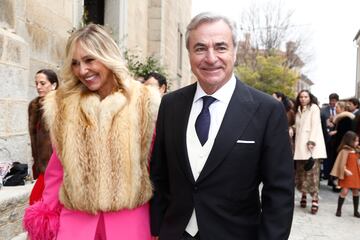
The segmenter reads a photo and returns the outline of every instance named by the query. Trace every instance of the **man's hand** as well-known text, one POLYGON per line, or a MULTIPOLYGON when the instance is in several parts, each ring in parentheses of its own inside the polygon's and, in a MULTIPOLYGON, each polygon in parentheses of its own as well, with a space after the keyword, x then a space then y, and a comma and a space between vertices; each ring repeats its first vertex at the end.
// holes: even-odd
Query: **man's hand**
POLYGON ((159 237, 157 236, 153 236, 152 235, 151 240, 159 240, 159 237))

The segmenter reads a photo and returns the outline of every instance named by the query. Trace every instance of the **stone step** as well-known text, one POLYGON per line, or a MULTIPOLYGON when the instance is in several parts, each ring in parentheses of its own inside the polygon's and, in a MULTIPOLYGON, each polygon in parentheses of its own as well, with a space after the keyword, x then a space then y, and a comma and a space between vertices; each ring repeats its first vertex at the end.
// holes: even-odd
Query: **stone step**
MULTIPOLYGON (((28 206, 29 198, 30 193, 33 187, 33 184, 27 184, 23 186, 7 187, 2 187, 0 190, 0 240, 8 240, 12 239, 20 234, 24 232, 22 225, 22 222, 25 208, 28 206)), ((24 239, 23 237, 19 239, 24 239)))

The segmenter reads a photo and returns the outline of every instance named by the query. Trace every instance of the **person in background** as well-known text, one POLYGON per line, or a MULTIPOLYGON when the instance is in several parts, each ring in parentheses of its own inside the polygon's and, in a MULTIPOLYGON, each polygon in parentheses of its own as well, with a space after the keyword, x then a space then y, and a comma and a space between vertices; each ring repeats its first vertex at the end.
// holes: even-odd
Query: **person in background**
POLYGON ((162 96, 167 92, 167 82, 166 77, 159 73, 155 72, 150 72, 149 74, 144 77, 144 79, 143 83, 146 85, 150 85, 155 87, 158 89, 162 96))
POLYGON ((335 127, 333 123, 333 119, 336 115, 336 110, 335 106, 336 104, 339 100, 339 95, 336 93, 331 93, 328 98, 329 98, 329 103, 321 109, 321 121, 324 139, 325 141, 327 153, 327 157, 323 162, 323 174, 322 178, 328 180, 328 185, 332 187, 334 187, 333 181, 333 177, 329 175, 331 170, 336 157, 336 156, 337 155, 333 156, 334 142, 334 140, 329 134, 330 131, 334 130, 335 127))
POLYGON ((295 113, 293 109, 293 105, 290 99, 284 94, 280 92, 274 92, 272 95, 274 98, 283 103, 286 113, 288 121, 289 131, 289 135, 292 148, 293 152, 294 150, 294 135, 293 126, 295 123, 295 113))
POLYGON ((317 104, 316 98, 307 90, 301 90, 297 96, 295 104, 296 113, 295 128, 295 146, 294 159, 296 163, 295 182, 297 190, 301 192, 302 196, 301 195, 300 206, 305 209, 307 205, 307 194, 310 194, 312 198, 311 211, 312 215, 318 213, 319 203, 318 205, 319 197, 320 165, 320 160, 326 158, 326 149, 323 135, 321 127, 320 110, 317 104), (315 161, 313 168, 309 171, 305 171, 304 166, 306 162, 311 156, 315 161))
POLYGON ((352 124, 352 130, 358 134, 360 136, 358 129, 359 125, 360 117, 359 104, 359 100, 356 98, 350 98, 347 102, 347 106, 349 111, 353 113, 355 116, 355 117, 352 124))
POLYGON ((359 116, 360 115, 359 106, 359 100, 356 98, 350 98, 347 102, 348 110, 354 114, 355 116, 359 116))
MULTIPOLYGON (((329 134, 331 136, 332 140, 332 149, 330 149, 331 156, 333 156, 334 162, 331 163, 331 169, 333 166, 338 153, 337 149, 338 149, 342 139, 345 133, 353 129, 353 121, 355 118, 354 114, 348 111, 347 112, 347 107, 346 102, 342 101, 338 101, 336 104, 336 116, 332 119, 332 123, 335 127, 334 130, 330 131, 329 134)), ((340 192, 341 188, 337 185, 335 180, 333 176, 331 178, 333 182, 331 185, 333 186, 333 191, 336 192, 340 192)))
POLYGON ((57 74, 53 70, 47 69, 40 69, 35 76, 35 86, 38 93, 38 96, 30 102, 28 109, 28 123, 33 161, 32 172, 33 178, 37 180, 30 195, 30 205, 41 199, 42 194, 44 187, 44 173, 51 155, 52 153, 52 147, 48 129, 45 125, 43 117, 43 104, 44 98, 49 92, 58 88, 59 84, 57 74))
POLYGON ((359 202, 360 176, 360 166, 358 149, 359 145, 359 138, 356 133, 352 131, 347 131, 343 137, 338 150, 339 152, 332 170, 330 175, 337 177, 339 180, 338 184, 342 188, 338 198, 338 204, 335 216, 341 217, 341 212, 342 206, 348 193, 350 188, 352 191, 353 197, 354 215, 356 218, 360 218, 360 214, 358 210, 359 202))
POLYGON ((158 236, 160 240, 217 239, 236 240, 240 239, 275 240, 288 240, 292 221, 294 201, 293 163, 288 133, 288 125, 283 105, 268 95, 246 85, 234 76, 234 69, 237 42, 236 25, 226 17, 210 13, 200 13, 191 20, 186 33, 186 44, 192 70, 198 81, 191 85, 164 95, 160 106, 156 129, 156 138, 150 165, 151 177, 154 188, 154 196, 151 202, 151 228, 153 236, 158 236))
POLYGON ((120 49, 107 31, 99 25, 90 24, 72 33, 67 42, 62 73, 62 85, 56 90, 47 95, 44 105, 46 122, 49 127, 54 150, 45 174, 45 188, 42 200, 26 209, 24 219, 24 226, 32 240, 47 240, 51 239, 64 240, 72 239, 83 240, 117 240, 121 239, 142 240, 151 240, 148 202, 152 196, 152 187, 149 176, 148 165, 148 156, 161 94, 153 88, 145 86, 131 77, 122 58, 120 49))

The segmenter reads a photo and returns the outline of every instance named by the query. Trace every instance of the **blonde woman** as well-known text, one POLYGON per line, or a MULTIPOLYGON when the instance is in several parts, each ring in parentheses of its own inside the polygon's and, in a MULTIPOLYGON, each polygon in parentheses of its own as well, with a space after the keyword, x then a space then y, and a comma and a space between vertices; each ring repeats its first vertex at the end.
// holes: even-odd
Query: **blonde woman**
POLYGON ((320 171, 320 160, 326 158, 326 150, 321 126, 320 111, 319 107, 318 107, 316 98, 307 90, 301 90, 296 98, 295 107, 296 111, 295 126, 296 130, 295 139, 295 145, 294 160, 296 160, 296 171, 295 175, 296 187, 302 194, 300 205, 303 209, 307 204, 306 198, 308 193, 312 197, 311 212, 312 214, 316 214, 319 207, 318 202, 320 171), (305 161, 311 157, 316 161, 313 167, 309 172, 304 170, 305 161))
POLYGON ((96 239, 117 240, 121 239, 144 240, 151 238, 150 234, 148 202, 153 194, 148 172, 148 155, 160 98, 159 93, 154 89, 145 86, 130 77, 121 56, 120 51, 115 42, 103 28, 93 23, 71 34, 67 43, 63 71, 63 83, 58 90, 47 95, 45 103, 45 118, 50 128, 51 139, 55 148, 45 175, 45 189, 42 201, 28 208, 25 215, 24 225, 31 239, 56 239, 60 240, 71 239, 83 240, 96 239))

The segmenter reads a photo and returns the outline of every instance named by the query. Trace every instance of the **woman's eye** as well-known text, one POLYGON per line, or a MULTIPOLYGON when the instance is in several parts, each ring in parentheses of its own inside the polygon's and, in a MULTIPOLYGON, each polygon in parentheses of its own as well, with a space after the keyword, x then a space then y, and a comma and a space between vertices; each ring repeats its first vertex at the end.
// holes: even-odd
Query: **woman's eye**
POLYGON ((89 59, 85 59, 85 63, 90 63, 95 60, 92 58, 87 58, 89 59))
POLYGON ((72 66, 76 66, 80 64, 79 63, 78 61, 72 61, 71 64, 72 66))

